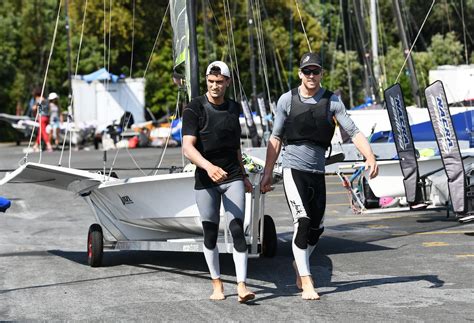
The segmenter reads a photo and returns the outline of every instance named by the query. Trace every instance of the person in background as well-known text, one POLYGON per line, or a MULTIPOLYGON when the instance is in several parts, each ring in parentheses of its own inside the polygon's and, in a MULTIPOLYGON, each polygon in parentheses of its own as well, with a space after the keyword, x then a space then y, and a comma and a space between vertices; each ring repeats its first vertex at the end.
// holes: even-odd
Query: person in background
POLYGON ((46 146, 48 152, 52 152, 52 148, 46 127, 49 123, 49 108, 47 103, 45 99, 41 95, 41 91, 37 89, 34 92, 34 99, 32 107, 33 115, 35 116, 39 113, 39 117, 38 121, 40 125, 40 129, 37 129, 37 134, 35 143, 32 150, 38 153, 41 139, 45 142, 46 146), (39 110, 41 106, 41 111, 39 110))
POLYGON ((254 298, 255 294, 248 289, 246 285, 248 251, 243 227, 245 206, 245 191, 251 192, 253 188, 249 180, 245 175, 240 148, 240 140, 241 130, 239 121, 240 107, 237 102, 225 98, 225 93, 231 82, 230 70, 223 61, 215 61, 208 66, 206 72, 207 92, 203 95, 193 99, 184 110, 182 131, 183 137, 183 151, 185 156, 196 165, 195 178, 195 195, 203 228, 204 242, 203 251, 212 279, 213 292, 209 299, 216 300, 225 300, 223 283, 220 274, 219 253, 217 242, 220 218, 220 206, 222 201, 227 219, 228 227, 233 239, 233 258, 236 272, 238 301, 243 303, 254 298))
POLYGON ((56 92, 52 92, 48 95, 49 115, 50 133, 49 133, 51 141, 52 141, 54 137, 55 144, 55 148, 58 149, 59 145, 60 123, 63 121, 61 111, 59 105, 59 97, 56 92))
POLYGON ((319 55, 315 53, 306 53, 301 58, 298 75, 301 81, 299 86, 282 95, 278 102, 273 131, 268 144, 264 174, 261 181, 261 192, 265 193, 271 190, 273 171, 274 166, 283 144, 285 148, 282 156, 283 182, 285 194, 294 221, 294 230, 292 246, 297 287, 303 290, 301 298, 309 300, 316 300, 320 297, 315 290, 310 271, 309 258, 324 230, 324 216, 326 204, 325 169, 325 152, 330 145, 335 129, 336 119, 341 127, 345 129, 358 149, 366 159, 366 168, 370 168, 369 176, 372 178, 378 175, 378 168, 375 157, 365 136, 359 131, 346 112, 345 106, 340 99, 330 91, 321 87, 320 83, 323 75, 322 63, 319 55))

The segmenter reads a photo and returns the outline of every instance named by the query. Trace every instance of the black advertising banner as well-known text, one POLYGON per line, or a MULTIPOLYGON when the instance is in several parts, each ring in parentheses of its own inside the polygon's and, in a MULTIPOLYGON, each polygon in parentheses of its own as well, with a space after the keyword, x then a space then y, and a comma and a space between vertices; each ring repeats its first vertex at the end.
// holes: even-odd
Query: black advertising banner
POLYGON ((412 136, 402 92, 400 85, 397 83, 384 91, 384 96, 394 137, 394 140, 400 161, 400 165, 404 180, 403 179, 407 201, 410 203, 415 201, 416 191, 416 187, 418 179, 418 167, 416 157, 415 149, 412 136))
POLYGON ((448 180, 448 184, 453 210, 457 213, 464 213, 466 210, 466 204, 465 179, 463 163, 455 131, 449 110, 445 92, 443 85, 441 81, 436 81, 425 89, 425 94, 429 112, 439 149, 448 180))

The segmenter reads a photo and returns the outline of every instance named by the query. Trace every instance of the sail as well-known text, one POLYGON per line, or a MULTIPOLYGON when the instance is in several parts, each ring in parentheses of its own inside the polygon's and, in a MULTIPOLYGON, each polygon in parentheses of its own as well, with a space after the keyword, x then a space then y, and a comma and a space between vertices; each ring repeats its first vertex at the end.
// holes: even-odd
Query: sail
MULTIPOLYGON (((175 72, 179 74, 187 80, 190 80, 189 47, 189 24, 187 14, 186 0, 170 0, 170 17, 173 34, 173 60, 174 64, 173 68, 175 72)), ((188 93, 190 93, 190 82, 186 82, 188 93)))

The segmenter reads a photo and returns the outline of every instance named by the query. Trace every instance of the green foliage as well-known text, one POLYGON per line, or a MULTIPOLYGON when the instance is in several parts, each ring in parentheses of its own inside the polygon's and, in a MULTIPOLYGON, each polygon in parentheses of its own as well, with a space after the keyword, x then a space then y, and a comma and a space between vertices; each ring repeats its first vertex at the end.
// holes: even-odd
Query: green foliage
MULTIPOLYGON (((349 105, 349 72, 351 76, 354 105, 360 104, 364 97, 364 63, 359 49, 362 47, 354 19, 354 1, 342 0, 342 9, 347 10, 346 21, 341 20, 340 0, 298 0, 299 14, 294 1, 277 0, 251 1, 254 6, 249 13, 248 1, 228 1, 230 12, 225 12, 223 0, 198 1, 197 36, 201 76, 209 62, 218 59, 228 61, 234 71, 238 69, 244 95, 250 97, 252 93, 252 75, 256 80, 256 94, 266 94, 265 75, 268 82, 270 95, 275 102, 284 91, 299 84, 297 73, 300 56, 309 49, 307 38, 313 51, 321 51, 325 70, 323 85, 333 90, 341 89, 345 104, 349 105), (253 30, 256 71, 250 71, 251 49, 249 39, 249 30, 253 30), (348 48, 343 47, 342 25, 345 25, 348 48), (229 38, 230 21, 225 19, 232 16, 233 38, 229 38), (262 29, 248 29, 249 14, 254 25, 262 29), (264 74, 264 63, 268 74, 264 74), (302 21, 307 35, 303 32, 302 21)), ((172 83, 172 32, 168 15, 164 15, 168 5, 168 0, 88 0, 88 4, 80 55, 78 59, 85 5, 85 1, 69 0, 71 69, 79 74, 87 74, 105 66, 113 73, 142 78, 149 60, 150 64, 146 73, 146 106, 158 115, 175 110, 178 88, 172 83), (150 57, 163 17, 165 21, 154 51, 150 57), (133 20, 133 3, 135 3, 135 20, 133 20)), ((58 0, 1 0, 0 5, 0 112, 15 113, 17 102, 24 109, 34 87, 43 85, 59 4, 58 0)), ((474 61, 472 36, 469 31, 474 30, 474 1, 463 1, 463 9, 459 1, 441 0, 434 7, 413 51, 417 76, 422 88, 428 84, 428 71, 439 64, 465 64, 464 49, 466 45, 470 63, 474 61), (465 30, 462 23, 461 14, 464 14, 465 30), (465 45, 463 37, 465 31, 467 41, 465 45)), ((391 1, 379 1, 379 53, 383 76, 381 83, 385 88, 395 82, 404 60, 391 1)), ((45 94, 54 91, 60 95, 62 108, 68 104, 68 54, 65 15, 65 1, 62 1, 57 37, 45 85, 45 94)), ((402 8, 409 40, 413 41, 432 1, 404 0, 402 8)), ((408 72, 405 66, 399 79, 408 105, 413 103, 408 72)), ((369 31, 368 8, 366 2, 361 2, 365 28, 369 31)), ((201 91, 205 89, 204 78, 201 77, 201 91)), ((0 139, 9 139, 3 131, 0 139)), ((366 51, 370 50, 370 43, 364 45, 366 51)))
POLYGON ((444 35, 438 34, 434 35, 431 40, 431 44, 428 49, 428 53, 432 56, 433 62, 436 65, 457 65, 463 63, 463 46, 459 40, 454 32, 450 32, 444 35))

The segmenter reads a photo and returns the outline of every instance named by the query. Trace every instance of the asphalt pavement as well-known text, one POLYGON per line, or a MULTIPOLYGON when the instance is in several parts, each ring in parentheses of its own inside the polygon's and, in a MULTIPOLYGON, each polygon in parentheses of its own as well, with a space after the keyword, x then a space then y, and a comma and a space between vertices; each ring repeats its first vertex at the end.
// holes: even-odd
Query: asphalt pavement
MULTIPOLYGON (((248 284, 257 295, 256 300, 240 305, 237 300, 234 268, 231 254, 221 255, 221 268, 227 299, 223 301, 210 301, 211 285, 203 255, 199 253, 111 251, 105 253, 103 267, 92 268, 87 265, 86 250, 87 231, 94 218, 86 202, 69 192, 28 184, 7 184, 0 187, 0 195, 12 200, 12 207, 5 213, 0 213, 0 321, 48 320, 207 321, 416 321, 465 322, 474 321, 474 224, 461 225, 444 211, 407 212, 384 214, 354 214, 350 208, 347 193, 336 176, 327 176, 328 203, 326 213, 326 230, 311 260, 311 268, 321 300, 317 301, 304 301, 295 285, 291 248, 292 224, 281 183, 266 197, 265 212, 274 218, 278 236, 278 250, 275 257, 250 259, 248 267, 248 284)), ((134 168, 138 165, 143 168, 154 168, 159 161, 162 151, 158 147, 118 152, 115 165, 120 178, 140 175, 134 168)), ((0 178, 17 167, 25 146, 0 144, 0 178)), ((92 150, 72 151, 71 167, 90 169, 103 167, 103 152, 92 150)), ((167 149, 162 167, 182 166, 183 162, 179 148, 167 149)), ((42 153, 42 162, 58 165, 61 152, 42 153)), ((107 161, 109 166, 115 156, 115 151, 109 151, 107 161)), ((28 155, 28 161, 38 161, 39 153, 28 155)), ((67 167, 69 158, 67 150, 61 164, 67 167)))

